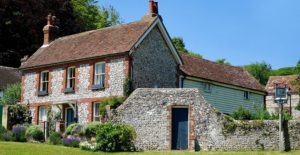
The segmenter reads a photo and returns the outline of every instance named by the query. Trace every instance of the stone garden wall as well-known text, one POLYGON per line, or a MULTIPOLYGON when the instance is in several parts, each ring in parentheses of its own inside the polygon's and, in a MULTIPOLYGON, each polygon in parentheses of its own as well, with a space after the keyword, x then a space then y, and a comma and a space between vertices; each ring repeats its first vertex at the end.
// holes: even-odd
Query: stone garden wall
MULTIPOLYGON (((171 126, 172 114, 171 116, 172 107, 179 106, 189 108, 189 149, 192 150, 278 150, 278 143, 279 139, 278 134, 278 121, 236 121, 227 116, 223 115, 206 102, 197 89, 167 89, 138 89, 132 93, 132 94, 114 113, 113 121, 125 123, 134 127, 137 133, 136 147, 139 149, 148 150, 171 150, 171 126)), ((291 121, 285 125, 286 146, 292 149, 300 149, 300 122, 296 121, 291 121)))

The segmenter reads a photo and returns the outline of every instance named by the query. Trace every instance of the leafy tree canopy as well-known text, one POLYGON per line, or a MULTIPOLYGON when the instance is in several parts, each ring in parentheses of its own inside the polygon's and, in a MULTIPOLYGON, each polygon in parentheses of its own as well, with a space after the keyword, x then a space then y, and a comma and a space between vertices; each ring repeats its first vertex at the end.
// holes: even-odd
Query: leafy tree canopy
POLYGON ((16 1, 10 0, 0 1, 0 65, 15 67, 19 67, 20 63, 20 59, 26 55, 31 55, 43 44, 43 33, 42 29, 46 23, 46 16, 50 13, 54 14, 58 20, 57 25, 60 29, 59 35, 63 36, 98 28, 114 25, 120 23, 119 16, 116 10, 112 7, 98 7, 95 0, 20 0, 16 1))
POLYGON ((188 53, 189 52, 185 47, 185 42, 184 44, 183 38, 179 37, 175 37, 171 39, 173 40, 172 41, 175 47, 179 52, 188 53))
POLYGON ((192 52, 185 48, 185 44, 183 40, 183 38, 179 37, 174 37, 173 39, 172 37, 172 41, 175 47, 178 51, 183 53, 187 53, 192 56, 194 57, 201 58, 202 58, 202 55, 197 53, 192 52))
POLYGON ((258 80, 261 84, 266 85, 267 82, 272 69, 270 64, 265 63, 267 62, 263 62, 259 63, 258 62, 248 65, 244 66, 244 68, 258 80))
POLYGON ((284 68, 280 68, 276 70, 272 70, 270 74, 270 75, 274 76, 278 76, 291 75, 297 74, 296 69, 295 71, 295 67, 282 67, 284 68))
POLYGON ((98 7, 97 5, 97 1, 93 0, 71 0, 71 3, 73 7, 76 21, 77 21, 80 26, 80 31, 86 31, 99 28, 107 27, 121 23, 118 12, 111 6, 107 7, 108 8, 102 7, 98 7))
POLYGON ((18 102, 20 102, 21 98, 21 84, 19 83, 10 85, 5 89, 3 97, 0 101, 0 104, 5 105, 14 105, 18 102))

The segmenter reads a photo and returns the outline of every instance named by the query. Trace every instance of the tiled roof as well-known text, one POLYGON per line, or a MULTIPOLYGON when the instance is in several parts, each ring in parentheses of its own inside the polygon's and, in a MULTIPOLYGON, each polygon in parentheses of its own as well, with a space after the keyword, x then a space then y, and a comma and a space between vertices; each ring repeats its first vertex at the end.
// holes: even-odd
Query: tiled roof
POLYGON ((268 82, 266 86, 266 89, 268 93, 273 93, 275 85, 277 84, 281 84, 288 85, 288 86, 290 90, 288 90, 292 93, 295 93, 299 91, 297 89, 298 85, 293 83, 292 81, 296 81, 300 82, 300 80, 299 80, 297 75, 288 75, 286 76, 270 76, 268 82))
POLYGON ((251 75, 245 70, 243 68, 239 67, 229 66, 231 65, 220 64, 207 60, 194 57, 187 54, 181 54, 182 59, 184 64, 180 67, 181 71, 182 71, 189 76, 208 80, 217 82, 236 86, 260 91, 265 92, 265 91, 262 85, 251 75))
POLYGON ((121 53, 129 51, 133 46, 151 25, 158 17, 145 17, 139 21, 101 29, 79 33, 77 34, 59 38, 55 40, 46 47, 42 47, 39 49, 20 67, 21 69, 34 67, 50 65, 65 62, 75 61, 85 59, 89 59, 94 57, 98 57, 106 55, 121 53))
POLYGON ((13 84, 19 82, 21 82, 21 73, 17 70, 19 69, 8 67, 0 66, 0 89, 2 90, 6 88, 8 86, 6 85, 13 84))

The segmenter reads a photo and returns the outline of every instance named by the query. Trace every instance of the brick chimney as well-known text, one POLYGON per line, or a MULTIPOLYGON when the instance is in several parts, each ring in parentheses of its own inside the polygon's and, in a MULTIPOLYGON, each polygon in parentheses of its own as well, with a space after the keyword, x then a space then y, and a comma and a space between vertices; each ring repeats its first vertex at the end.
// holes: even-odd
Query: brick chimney
POLYGON ((152 1, 154 0, 149 0, 149 14, 152 15, 158 15, 159 14, 158 11, 158 2, 152 1))
POLYGON ((58 32, 59 28, 56 26, 55 25, 56 20, 56 16, 52 16, 50 13, 47 17, 47 25, 45 25, 43 29, 44 35, 44 39, 43 46, 48 45, 54 40, 55 40, 58 34, 58 32))

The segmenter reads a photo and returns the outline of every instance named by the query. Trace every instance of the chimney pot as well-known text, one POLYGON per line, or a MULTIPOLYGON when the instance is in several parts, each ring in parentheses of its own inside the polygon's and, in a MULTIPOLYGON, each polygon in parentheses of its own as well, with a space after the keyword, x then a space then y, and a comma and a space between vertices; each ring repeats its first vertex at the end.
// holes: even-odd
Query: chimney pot
POLYGON ((52 23, 51 21, 52 19, 51 20, 52 16, 50 13, 47 17, 47 25, 51 25, 52 23))
POLYGON ((43 29, 44 35, 44 41, 43 46, 47 45, 51 42, 56 39, 58 33, 58 29, 59 29, 56 25, 55 27, 56 17, 57 16, 52 16, 52 14, 49 14, 47 17, 47 25, 45 25, 43 29))
POLYGON ((153 2, 155 1, 151 0, 149 2, 149 14, 154 14, 158 15, 158 2, 153 2))

